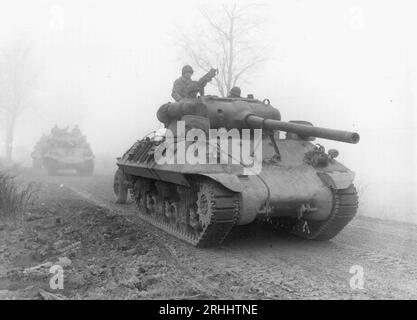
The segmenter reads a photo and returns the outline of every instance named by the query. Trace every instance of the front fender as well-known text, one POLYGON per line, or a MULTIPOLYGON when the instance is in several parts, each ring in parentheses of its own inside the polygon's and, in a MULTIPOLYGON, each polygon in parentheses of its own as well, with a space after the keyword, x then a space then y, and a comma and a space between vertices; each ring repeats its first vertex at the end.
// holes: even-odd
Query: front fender
POLYGON ((317 172, 317 174, 323 182, 324 183, 328 186, 338 190, 341 189, 347 189, 353 182, 355 175, 356 174, 352 171, 342 172, 337 171, 334 171, 330 172, 317 172))
POLYGON ((218 173, 206 174, 202 174, 201 172, 201 175, 208 177, 214 180, 222 185, 231 191, 239 193, 243 191, 243 188, 241 183, 239 179, 235 174, 218 173))

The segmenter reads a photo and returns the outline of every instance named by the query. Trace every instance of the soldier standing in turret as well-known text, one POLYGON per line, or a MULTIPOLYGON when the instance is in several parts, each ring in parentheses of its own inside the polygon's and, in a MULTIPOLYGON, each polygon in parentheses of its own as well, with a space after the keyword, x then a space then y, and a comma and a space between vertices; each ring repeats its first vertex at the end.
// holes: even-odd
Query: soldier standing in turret
POLYGON ((204 95, 204 88, 207 84, 217 73, 217 69, 212 69, 200 79, 196 82, 192 81, 191 77, 193 74, 193 70, 191 66, 187 65, 182 68, 182 76, 176 80, 175 80, 172 91, 172 96, 176 102, 182 99, 187 97, 187 88, 193 83, 198 83, 200 95, 204 95))
POLYGON ((176 102, 177 101, 178 101, 187 96, 185 91, 188 85, 190 85, 192 81, 191 78, 193 71, 192 67, 188 65, 187 65, 182 68, 182 76, 176 80, 175 80, 172 91, 172 96, 176 102))
POLYGON ((73 129, 71 131, 71 135, 75 137, 77 137, 77 138, 82 136, 81 130, 79 129, 78 125, 75 125, 73 129))

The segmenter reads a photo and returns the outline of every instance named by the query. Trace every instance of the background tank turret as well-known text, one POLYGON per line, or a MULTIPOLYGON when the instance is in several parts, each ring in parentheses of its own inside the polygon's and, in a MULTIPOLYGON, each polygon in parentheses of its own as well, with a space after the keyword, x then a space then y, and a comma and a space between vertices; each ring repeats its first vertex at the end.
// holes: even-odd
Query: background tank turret
MULTIPOLYGON (((359 141, 359 133, 316 127, 305 121, 282 121, 280 112, 270 104, 269 100, 238 98, 223 98, 207 96, 196 99, 184 99, 179 102, 165 104, 159 108, 157 116, 167 129, 176 131, 183 120, 186 130, 199 128, 206 133, 211 129, 225 129, 228 133, 235 129, 242 133, 244 129, 262 129, 260 141, 256 142, 254 132, 239 142, 242 146, 246 139, 254 145, 259 142, 262 150, 261 168, 256 170, 243 163, 234 163, 232 153, 227 149, 229 162, 225 163, 181 163, 162 164, 155 158, 161 146, 175 151, 176 160, 183 149, 180 145, 182 139, 174 132, 174 138, 151 136, 136 142, 117 162, 118 169, 115 174, 114 189, 119 203, 125 203, 129 190, 138 206, 141 217, 169 233, 197 246, 209 246, 221 243, 233 226, 249 224, 257 220, 263 220, 273 224, 278 228, 308 239, 327 240, 337 235, 355 215, 358 205, 358 196, 353 183, 354 173, 335 159, 339 154, 337 150, 325 150, 324 146, 311 143, 316 137, 355 144, 359 141)), ((195 141, 186 141, 186 149, 194 145, 195 141)))
POLYGON ((49 135, 43 135, 36 145, 32 154, 34 168, 37 169, 44 167, 50 175, 58 174, 56 173, 60 170, 73 169, 80 175, 91 175, 94 170, 94 156, 90 147, 77 125, 73 130, 61 129, 55 126, 49 135))

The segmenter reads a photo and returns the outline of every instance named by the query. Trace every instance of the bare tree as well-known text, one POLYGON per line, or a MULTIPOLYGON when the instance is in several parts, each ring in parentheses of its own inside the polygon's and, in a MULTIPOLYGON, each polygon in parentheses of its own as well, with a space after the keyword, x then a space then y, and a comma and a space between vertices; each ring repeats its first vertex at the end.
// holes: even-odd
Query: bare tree
POLYGON ((29 44, 24 39, 20 38, 10 43, 1 50, 0 61, 0 115, 3 119, 5 124, 5 157, 7 162, 11 162, 12 158, 13 147, 15 126, 18 118, 28 105, 34 84, 36 79, 31 58, 31 53, 29 44))
POLYGON ((264 21, 260 13, 263 6, 259 5, 239 5, 235 3, 230 5, 223 4, 219 6, 204 8, 200 9, 202 24, 191 32, 185 32, 182 26, 178 28, 179 32, 175 37, 182 54, 192 61, 195 66, 206 72, 212 67, 219 69, 219 74, 215 79, 215 84, 221 96, 226 96, 230 89, 238 83, 247 79, 247 77, 268 60, 270 51, 268 46, 258 41, 261 28, 264 21))

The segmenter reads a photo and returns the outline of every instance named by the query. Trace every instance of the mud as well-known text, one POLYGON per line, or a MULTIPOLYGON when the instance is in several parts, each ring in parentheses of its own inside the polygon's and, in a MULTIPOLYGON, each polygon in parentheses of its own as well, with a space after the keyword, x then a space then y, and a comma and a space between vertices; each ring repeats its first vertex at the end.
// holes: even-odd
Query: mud
POLYGON ((362 213, 335 238, 327 242, 306 241, 281 233, 266 225, 258 224, 235 228, 220 248, 197 249, 164 233, 140 219, 133 204, 121 205, 115 204, 112 192, 112 176, 76 177, 69 175, 53 177, 30 173, 25 175, 25 179, 38 181, 42 186, 37 207, 27 214, 23 226, 15 228, 7 227, 0 231, 0 299, 43 299, 42 290, 60 295, 66 299, 345 299, 417 299, 417 226, 409 224, 364 217, 362 213), (50 262, 55 265, 60 258, 70 259, 70 264, 64 266, 64 289, 51 289, 49 285, 52 275, 48 269, 35 273, 23 272, 29 268, 50 262), (349 272, 358 267, 363 270, 363 289, 350 285, 355 274, 349 272))

